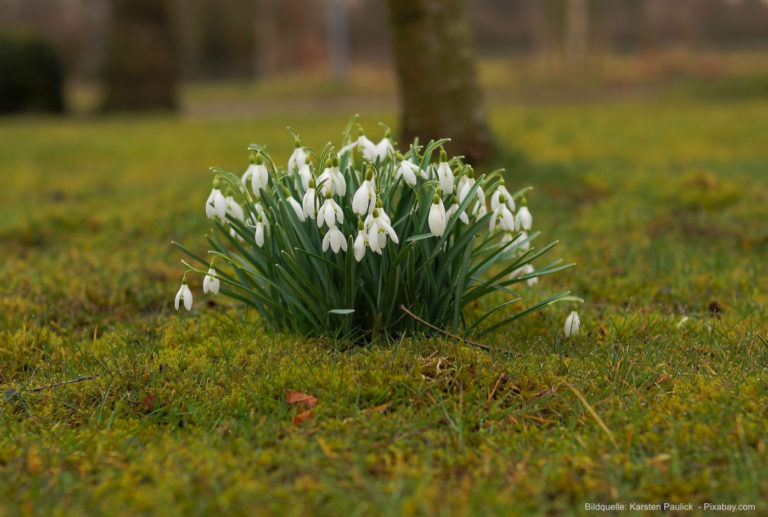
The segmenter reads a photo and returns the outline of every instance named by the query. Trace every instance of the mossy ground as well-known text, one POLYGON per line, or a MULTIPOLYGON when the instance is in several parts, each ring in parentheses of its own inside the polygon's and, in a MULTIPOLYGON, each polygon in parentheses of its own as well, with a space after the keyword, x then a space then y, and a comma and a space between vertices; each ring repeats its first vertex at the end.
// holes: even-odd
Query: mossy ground
MULTIPOLYGON (((506 353, 487 353, 444 338, 411 338, 348 349, 320 339, 303 339, 262 329, 254 314, 221 299, 205 300, 195 278, 196 309, 177 315, 171 305, 183 270, 171 239, 205 253, 203 203, 210 187, 209 165, 242 171, 248 142, 267 143, 272 153, 287 159, 291 144, 283 126, 291 124, 311 146, 337 137, 349 115, 324 112, 231 119, 126 118, 83 120, 16 119, 0 122, 0 279, 0 384, 6 396, 0 408, 0 515, 156 514, 355 515, 580 513, 584 502, 727 502, 757 505, 758 512, 768 512, 768 328, 766 282, 768 248, 768 101, 653 102, 521 107, 496 105, 491 113, 511 187, 534 185, 529 201, 542 244, 559 238, 555 254, 578 265, 566 273, 546 278, 525 294, 533 300, 568 287, 583 298, 581 337, 565 340, 561 329, 569 307, 553 306, 485 340, 506 353), (311 419, 294 425, 297 410, 284 401, 287 390, 301 390, 319 398, 311 419), (31 389, 92 374, 95 379, 39 391, 31 389)), ((394 121, 392 111, 364 114, 365 126, 394 121)))

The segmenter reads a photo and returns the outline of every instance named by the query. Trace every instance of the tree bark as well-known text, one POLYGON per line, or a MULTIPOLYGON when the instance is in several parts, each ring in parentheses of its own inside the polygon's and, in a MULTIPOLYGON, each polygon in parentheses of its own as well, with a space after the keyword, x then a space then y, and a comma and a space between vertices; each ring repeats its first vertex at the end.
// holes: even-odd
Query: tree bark
POLYGON ((109 111, 128 110, 167 110, 176 108, 177 69, 173 47, 170 5, 167 0, 111 0, 111 28, 105 79, 105 98, 104 109, 109 111))
POLYGON ((386 0, 397 75, 401 108, 401 140, 405 145, 418 136, 421 142, 446 137, 453 139, 447 146, 451 153, 465 155, 468 160, 477 162, 490 158, 493 151, 492 140, 483 103, 478 77, 473 40, 464 0, 386 0))

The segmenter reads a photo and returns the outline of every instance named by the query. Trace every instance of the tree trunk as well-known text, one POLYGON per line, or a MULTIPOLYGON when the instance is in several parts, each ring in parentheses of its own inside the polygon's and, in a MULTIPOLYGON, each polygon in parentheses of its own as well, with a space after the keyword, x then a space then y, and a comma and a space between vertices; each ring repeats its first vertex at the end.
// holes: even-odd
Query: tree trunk
POLYGON ((174 57, 170 7, 168 0, 111 0, 111 29, 105 79, 105 110, 163 110, 176 108, 177 67, 174 57))
POLYGON ((386 0, 398 80, 401 109, 402 142, 406 144, 418 136, 421 142, 446 137, 453 139, 447 147, 452 153, 464 155, 471 161, 481 161, 489 158, 493 150, 492 141, 482 100, 482 93, 479 85, 472 34, 465 7, 465 0, 386 0))
POLYGON ((565 54, 568 64, 582 64, 586 58, 588 43, 588 30, 589 8, 588 0, 566 0, 565 54))

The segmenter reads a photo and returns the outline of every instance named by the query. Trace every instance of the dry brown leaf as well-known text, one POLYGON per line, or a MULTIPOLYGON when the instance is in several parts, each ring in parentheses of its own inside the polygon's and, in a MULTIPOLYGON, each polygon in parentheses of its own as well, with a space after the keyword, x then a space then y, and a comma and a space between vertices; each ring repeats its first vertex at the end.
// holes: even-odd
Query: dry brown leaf
POLYGON ((298 407, 302 407, 306 409, 310 409, 316 406, 318 402, 317 398, 309 394, 298 391, 292 390, 287 392, 286 397, 286 402, 290 405, 298 407))
POLYGON ((312 411, 308 409, 298 414, 293 418, 293 426, 297 426, 301 425, 304 421, 312 419, 312 411))

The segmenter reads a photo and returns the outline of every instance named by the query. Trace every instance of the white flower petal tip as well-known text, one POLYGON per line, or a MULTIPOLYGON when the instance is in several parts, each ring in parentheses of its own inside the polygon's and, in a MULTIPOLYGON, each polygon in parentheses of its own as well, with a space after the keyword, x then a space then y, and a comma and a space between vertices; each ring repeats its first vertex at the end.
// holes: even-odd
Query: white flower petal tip
POLYGON ((347 251, 347 242, 342 232, 334 224, 325 235, 322 242, 322 249, 324 253, 330 247, 333 252, 338 254, 339 250, 347 251))
POLYGON ((287 201, 296 214, 297 218, 302 222, 306 221, 306 216, 303 208, 301 204, 297 200, 292 197, 287 197, 287 201))
POLYGON ((530 212, 527 206, 521 206, 516 216, 516 220, 517 228, 522 230, 529 231, 532 226, 532 217, 530 212))
POLYGON ((436 195, 435 197, 428 216, 428 224, 431 232, 435 237, 439 237, 443 235, 445 231, 447 222, 446 212, 442 201, 436 195))
POLYGON ((183 305, 187 311, 191 310, 193 302, 193 296, 191 291, 185 281, 181 286, 176 295, 175 300, 175 309, 178 311, 180 308, 180 304, 183 303, 183 305))
POLYGON ((564 329, 565 336, 570 338, 578 335, 580 327, 580 321, 578 313, 576 311, 572 311, 568 316, 565 322, 564 329))
POLYGON ((210 268, 204 278, 203 283, 203 291, 205 294, 209 293, 214 294, 218 294, 220 285, 220 281, 216 275, 216 272, 214 268, 210 268))

